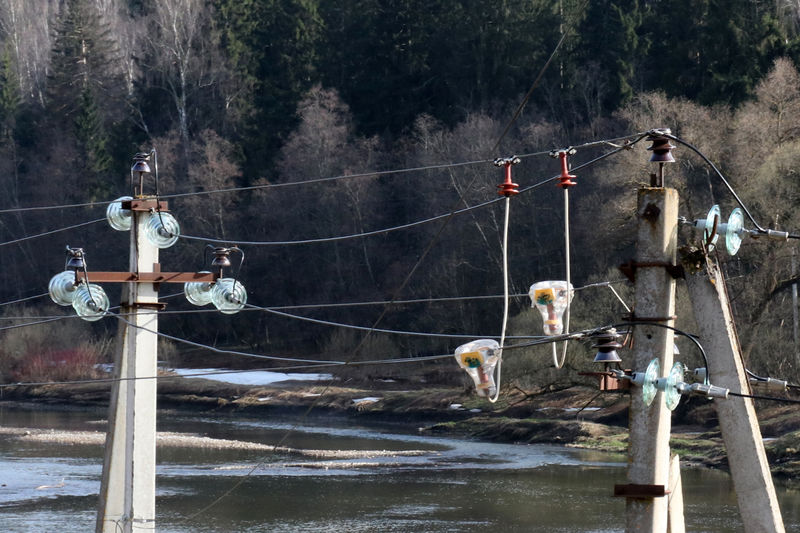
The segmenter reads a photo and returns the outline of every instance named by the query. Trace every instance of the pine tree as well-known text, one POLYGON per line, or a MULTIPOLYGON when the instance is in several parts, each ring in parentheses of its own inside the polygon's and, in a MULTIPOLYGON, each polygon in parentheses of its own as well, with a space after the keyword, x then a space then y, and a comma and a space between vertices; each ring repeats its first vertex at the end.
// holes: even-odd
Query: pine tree
POLYGON ((218 11, 222 18, 220 26, 224 28, 223 43, 227 56, 235 67, 243 89, 234 105, 238 106, 244 121, 242 135, 246 166, 254 175, 262 174, 282 142, 297 123, 296 107, 303 95, 313 85, 318 58, 317 49, 322 29, 322 21, 318 13, 318 0, 217 0, 218 11))
POLYGON ((88 89, 101 104, 102 114, 111 114, 120 101, 122 85, 118 70, 117 49, 108 29, 102 22, 96 7, 88 0, 66 0, 57 19, 48 89, 50 112, 68 118, 80 108, 83 92, 88 89))
POLYGON ((13 131, 16 117, 20 103, 18 79, 14 68, 12 56, 7 48, 0 59, 0 144, 10 137, 13 131))
POLYGON ((74 124, 76 137, 83 149, 88 168, 95 173, 102 173, 108 171, 111 167, 111 158, 108 151, 108 138, 96 103, 88 86, 80 94, 80 104, 75 116, 74 124))

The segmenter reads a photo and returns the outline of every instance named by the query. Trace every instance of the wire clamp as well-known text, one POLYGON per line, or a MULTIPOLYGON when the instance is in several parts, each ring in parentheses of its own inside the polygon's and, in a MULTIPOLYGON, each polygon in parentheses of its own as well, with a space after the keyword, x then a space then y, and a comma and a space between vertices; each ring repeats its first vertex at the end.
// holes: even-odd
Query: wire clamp
POLYGON ((631 282, 635 282, 635 273, 638 268, 663 267, 673 279, 679 279, 685 277, 685 272, 683 266, 674 264, 667 262, 638 262, 631 260, 619 266, 618 268, 631 282))

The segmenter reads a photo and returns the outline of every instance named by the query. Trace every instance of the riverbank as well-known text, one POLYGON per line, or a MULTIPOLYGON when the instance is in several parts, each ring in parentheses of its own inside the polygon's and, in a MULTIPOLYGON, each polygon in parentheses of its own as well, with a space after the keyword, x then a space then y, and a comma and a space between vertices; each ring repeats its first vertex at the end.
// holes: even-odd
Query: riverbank
MULTIPOLYGON (((326 417, 331 416, 351 418, 365 424, 397 425, 420 432, 508 443, 551 443, 598 450, 625 453, 628 445, 628 395, 616 393, 598 394, 596 389, 578 386, 562 390, 524 391, 518 389, 506 391, 495 405, 469 391, 451 388, 409 389, 395 382, 382 382, 369 387, 303 382, 276 383, 269 386, 238 385, 198 378, 158 381, 159 410, 169 410, 266 416, 326 417)), ((691 398, 682 402, 674 414, 671 446, 685 465, 727 469, 727 461, 712 402, 701 398, 691 398)), ((777 480, 800 488, 800 421, 795 408, 770 403, 758 406, 759 419, 772 471, 777 480)), ((52 385, 4 388, 0 402, 22 402, 66 409, 106 409, 109 395, 109 384, 88 383, 71 385, 52 385)))

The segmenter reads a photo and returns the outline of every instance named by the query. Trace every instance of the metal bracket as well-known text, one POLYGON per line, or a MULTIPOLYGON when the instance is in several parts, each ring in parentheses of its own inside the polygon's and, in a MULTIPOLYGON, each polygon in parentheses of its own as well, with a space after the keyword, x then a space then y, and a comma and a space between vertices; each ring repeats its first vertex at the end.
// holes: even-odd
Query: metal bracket
POLYGON ((633 283, 635 280, 635 273, 638 268, 644 268, 659 267, 664 268, 673 279, 679 279, 685 277, 685 272, 683 266, 665 262, 637 262, 632 259, 618 267, 621 272, 633 283))
POLYGON ((618 484, 614 486, 614 497, 621 497, 639 499, 652 499, 669 495, 670 491, 666 489, 665 485, 630 484, 629 484, 618 484))
POLYGON ((591 376, 599 379, 599 390, 608 392, 613 391, 622 391, 630 389, 630 381, 616 378, 609 372, 579 372, 578 375, 585 376, 591 376))
POLYGON ((631 322, 651 322, 656 323, 672 321, 677 320, 677 315, 672 315, 664 317, 639 317, 635 315, 635 312, 632 312, 624 317, 631 322))

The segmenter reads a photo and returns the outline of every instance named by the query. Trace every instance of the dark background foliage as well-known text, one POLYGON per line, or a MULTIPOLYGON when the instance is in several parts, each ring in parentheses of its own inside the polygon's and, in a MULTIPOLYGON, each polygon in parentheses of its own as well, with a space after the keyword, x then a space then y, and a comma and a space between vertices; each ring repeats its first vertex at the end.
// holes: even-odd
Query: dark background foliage
MULTIPOLYGON (((800 87, 796 66, 800 56, 797 6, 790 2, 689 0, 434 1, 208 0, 1 0, 0 7, 0 207, 1 273, 0 302, 43 293, 50 277, 62 268, 64 244, 85 247, 91 270, 127 270, 127 237, 100 223, 13 244, 8 241, 104 217, 105 205, 20 212, 14 208, 108 201, 130 193, 128 171, 133 153, 157 147, 161 191, 166 194, 277 184, 541 152, 666 126, 696 145, 722 168, 764 226, 799 230, 797 169, 800 87), (519 118, 496 146, 512 115, 562 36, 564 41, 519 118)), ((502 203, 454 217, 372 237, 314 244, 247 246, 241 277, 255 306, 287 308, 296 305, 490 295, 502 293, 502 203)), ((230 241, 288 241, 354 234, 410 223, 495 198, 503 171, 487 163, 175 199, 169 204, 186 234, 230 241)), ((362 346, 363 334, 249 310, 230 317, 216 313, 164 315, 161 330, 194 341, 266 353, 347 359, 409 356, 451 352, 460 340, 373 334, 362 346)), ((633 254, 631 231, 635 188, 649 180, 644 143, 580 173, 572 195, 572 269, 575 286, 622 278, 614 268, 633 254)), ((794 276, 794 244, 747 243, 737 257, 725 260, 744 346, 756 370, 797 375, 789 282, 794 276)), ((524 293, 533 281, 564 278, 563 202, 560 190, 550 185, 513 198, 509 252, 512 292, 524 293)), ((408 331, 497 335, 502 321, 500 299, 389 306, 319 307, 285 311, 330 321, 408 331)), ((682 192, 682 216, 698 218, 715 202, 728 214, 734 202, 702 161, 688 150, 677 149, 668 182, 682 192)), ((616 320, 622 309, 607 287, 580 291, 573 323, 586 328, 616 320)), ((110 319, 82 328, 37 326, 65 349, 112 336, 117 324, 110 319)), ((205 270, 202 241, 184 240, 161 254, 164 270, 205 270)), ((524 188, 558 173, 558 162, 545 156, 524 158, 513 177, 524 188)), ((41 342, 7 329, 0 355, 6 362, 43 351, 41 342)), ((529 364, 516 366, 520 381, 571 379, 546 372, 548 350, 530 350, 529 364)), ((514 299, 510 334, 538 334, 540 325, 523 299, 514 299)), ((253 364, 177 346, 172 357, 198 364, 253 364)), ((61 308, 39 301, 24 309, 6 307, 6 317, 62 313, 61 308)), ((610 148, 601 144, 581 149, 572 161, 585 162, 610 148)), ((586 348, 573 346, 569 364, 585 367, 586 348)), ((691 328, 690 306, 683 301, 680 322, 691 328)), ((449 361, 424 368, 450 373, 449 361)), ((190 309, 176 297, 169 310, 190 309)), ((687 229, 680 238, 688 243, 697 236, 687 229)), ((118 289, 106 287, 114 302, 118 289)), ((163 287, 165 296, 181 287, 163 287)), ((383 367, 376 373, 404 372, 383 367)))

